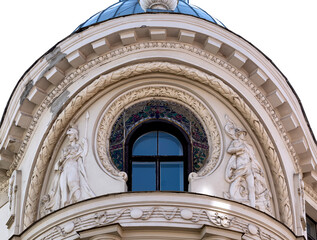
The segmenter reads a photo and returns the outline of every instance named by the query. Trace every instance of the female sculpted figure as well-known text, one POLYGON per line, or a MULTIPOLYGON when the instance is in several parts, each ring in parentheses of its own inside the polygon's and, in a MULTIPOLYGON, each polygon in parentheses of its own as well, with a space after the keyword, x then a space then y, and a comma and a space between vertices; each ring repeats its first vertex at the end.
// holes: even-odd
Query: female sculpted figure
POLYGON ((42 215, 43 215, 73 203, 89 198, 96 196, 90 188, 88 184, 86 173, 84 165, 84 160, 87 153, 88 149, 87 139, 83 138, 82 140, 82 144, 79 143, 79 133, 77 129, 73 127, 70 127, 67 132, 69 143, 63 150, 60 158, 55 165, 55 176, 53 181, 53 185, 50 192, 42 198, 42 215))
POLYGON ((253 147, 247 143, 246 138, 247 132, 241 128, 237 128, 231 120, 227 118, 228 121, 225 127, 226 133, 233 139, 228 147, 227 152, 232 155, 228 162, 225 175, 226 181, 230 183, 229 192, 225 193, 225 197, 237 201, 242 202, 271 214, 271 202, 270 204, 271 195, 270 191, 267 189, 263 171, 261 166, 256 158, 253 147))

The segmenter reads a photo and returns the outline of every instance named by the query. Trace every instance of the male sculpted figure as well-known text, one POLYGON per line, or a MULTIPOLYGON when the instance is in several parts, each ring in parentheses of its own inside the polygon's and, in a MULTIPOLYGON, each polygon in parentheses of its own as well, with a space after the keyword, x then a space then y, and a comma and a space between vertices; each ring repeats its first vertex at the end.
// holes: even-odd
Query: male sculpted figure
POLYGON ((270 214, 272 210, 271 205, 271 194, 267 186, 264 173, 260 164, 255 155, 254 149, 246 140, 247 133, 245 130, 235 126, 235 125, 230 118, 226 116, 227 119, 227 123, 224 128, 227 134, 232 140, 227 150, 227 152, 231 155, 226 168, 225 177, 226 181, 230 183, 229 191, 223 194, 226 198, 247 204, 253 207, 270 214))

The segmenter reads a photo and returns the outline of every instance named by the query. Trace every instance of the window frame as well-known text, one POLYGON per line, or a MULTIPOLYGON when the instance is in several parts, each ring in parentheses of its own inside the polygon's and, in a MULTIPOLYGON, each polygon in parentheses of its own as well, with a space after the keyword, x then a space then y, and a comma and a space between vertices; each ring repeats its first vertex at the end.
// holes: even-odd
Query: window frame
POLYGON ((306 215, 306 219, 307 223, 306 221, 307 231, 307 240, 317 240, 317 224, 315 220, 311 217, 308 215, 306 215), (309 226, 308 227, 309 223, 308 224, 309 220, 315 227, 314 229, 315 237, 309 234, 308 230, 309 226))
POLYGON ((156 162, 156 191, 160 191, 160 168, 158 163, 166 161, 171 161, 171 156, 132 156, 133 145, 138 138, 144 134, 149 132, 156 131, 161 131, 166 132, 176 137, 180 142, 182 146, 183 150, 183 156, 172 156, 173 161, 178 161, 182 160, 184 164, 184 191, 188 191, 188 177, 191 172, 193 172, 192 153, 192 145, 190 139, 185 131, 181 127, 174 123, 166 120, 157 120, 148 120, 134 127, 134 129, 130 132, 126 138, 124 146, 124 170, 129 176, 127 183, 128 191, 132 191, 132 161, 148 161, 151 159, 156 162))

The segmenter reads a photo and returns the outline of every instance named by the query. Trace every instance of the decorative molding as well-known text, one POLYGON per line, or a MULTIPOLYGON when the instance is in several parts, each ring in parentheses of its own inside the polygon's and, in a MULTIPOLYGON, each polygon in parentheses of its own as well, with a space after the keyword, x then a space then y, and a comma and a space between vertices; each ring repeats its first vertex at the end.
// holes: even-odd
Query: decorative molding
POLYGON ((139 0, 140 5, 142 9, 143 9, 146 13, 147 9, 153 9, 168 10, 172 10, 172 11, 177 7, 178 1, 179 0, 139 0))
MULTIPOLYGON (((102 76, 94 81, 75 96, 60 114, 55 121, 46 137, 44 141, 37 159, 29 187, 25 209, 24 227, 27 227, 36 220, 36 218, 42 184, 49 160, 55 145, 64 130, 68 125, 75 113, 88 101, 99 92, 112 84, 128 78, 154 72, 163 73, 168 73, 184 77, 202 83, 217 92, 230 102, 242 115, 250 125, 255 134, 259 139, 265 153, 272 172, 273 178, 277 192, 279 208, 282 222, 292 229, 293 227, 293 220, 288 188, 286 182, 281 164, 274 146, 263 125, 257 116, 237 93, 219 79, 197 69, 167 62, 152 62, 137 64, 122 68, 102 76)), ((206 170, 203 168, 200 174, 206 170)))
POLYGON ((209 224, 218 227, 228 229, 232 228, 232 222, 237 220, 235 217, 215 211, 205 209, 187 208, 156 206, 148 206, 144 207, 137 207, 100 211, 83 215, 77 218, 69 220, 44 232, 45 236, 39 236, 38 239, 56 239, 65 238, 76 235, 79 230, 84 230, 116 223, 123 222, 138 221, 139 223, 146 222, 155 221, 160 218, 162 222, 170 223, 178 223, 189 222, 193 224, 198 224, 202 225, 209 224))
POLYGON ((312 198, 315 202, 316 204, 317 202, 317 194, 315 190, 310 186, 306 183, 304 181, 304 194, 306 194, 312 198))
POLYGON ((243 235, 245 239, 250 239, 269 240, 278 240, 282 238, 277 237, 274 232, 269 232, 261 227, 257 225, 256 226, 253 222, 251 223, 248 221, 243 220, 238 218, 234 218, 231 224, 232 224, 233 227, 235 227, 245 233, 243 235))
POLYGON ((119 223, 126 227, 133 226, 137 226, 141 228, 146 224, 154 223, 158 226, 164 226, 168 225, 175 228, 184 226, 184 224, 189 224, 197 226, 209 226, 228 231, 239 232, 243 233, 243 239, 251 239, 272 240, 285 239, 286 235, 278 236, 274 227, 252 220, 247 215, 241 216, 235 214, 222 212, 222 210, 218 210, 201 207, 186 207, 171 205, 139 205, 139 203, 135 206, 115 207, 99 209, 94 212, 81 212, 77 214, 78 216, 48 226, 48 229, 43 229, 36 238, 44 240, 53 239, 72 239, 78 236, 78 232, 87 230, 94 229, 119 223))
POLYGON ((207 163, 204 167, 198 174, 200 176, 204 176, 212 172, 218 164, 221 152, 221 141, 219 132, 215 121, 206 107, 194 97, 185 91, 165 86, 155 86, 151 87, 147 87, 134 90, 125 93, 113 102, 106 111, 101 121, 97 131, 96 146, 97 144, 97 151, 100 161, 107 171, 114 176, 119 176, 126 180, 127 180, 127 176, 125 172, 119 172, 117 168, 114 167, 109 152, 109 140, 112 128, 111 126, 113 125, 118 116, 126 106, 139 100, 154 97, 162 97, 170 99, 171 101, 176 100, 184 104, 191 109, 191 111, 197 114, 203 121, 207 131, 208 141, 210 144, 209 156, 207 160, 207 163))
MULTIPOLYGON (((55 99, 73 82, 80 78, 81 75, 91 69, 120 58, 132 53, 150 49, 171 49, 189 52, 217 65, 236 77, 247 87, 248 87, 269 115, 279 131, 295 163, 296 171, 299 171, 299 158, 283 125, 277 112, 267 98, 247 76, 241 71, 224 60, 198 47, 189 44, 177 42, 157 42, 152 41, 146 42, 137 43, 122 47, 108 52, 89 61, 85 64, 79 67, 67 75, 62 82, 50 92, 39 106, 33 117, 33 119, 27 131, 17 154, 16 154, 8 172, 9 177, 16 168, 24 155, 25 150, 35 128, 44 110, 48 108, 55 99)), ((0 184, 0 192, 6 191, 9 182, 7 181, 0 184)))
POLYGON ((213 225, 225 228, 229 228, 233 219, 227 215, 223 214, 213 211, 201 210, 197 211, 190 209, 184 209, 176 207, 172 209, 166 209, 163 207, 153 207, 145 210, 141 208, 129 208, 123 209, 114 213, 108 214, 108 211, 100 212, 95 214, 95 220, 98 225, 105 225, 117 221, 123 214, 128 213, 130 217, 135 220, 139 220, 144 221, 148 220, 153 217, 157 218, 158 217, 164 218, 164 219, 169 221, 175 218, 180 218, 187 221, 191 221, 193 223, 197 223, 201 221, 205 218, 213 225))

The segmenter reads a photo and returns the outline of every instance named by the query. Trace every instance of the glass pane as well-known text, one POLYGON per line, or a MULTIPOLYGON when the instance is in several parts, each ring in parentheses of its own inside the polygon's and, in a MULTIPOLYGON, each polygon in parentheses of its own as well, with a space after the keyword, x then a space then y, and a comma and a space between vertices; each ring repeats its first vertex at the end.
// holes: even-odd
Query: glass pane
POLYGON ((132 162, 132 191, 155 191, 156 189, 156 163, 154 162, 132 162))
POLYGON ((156 156, 157 154, 157 132, 150 132, 143 135, 137 139, 133 146, 132 155, 135 156, 156 156))
POLYGON ((316 235, 316 224, 313 220, 308 217, 307 218, 307 233, 309 237, 309 239, 313 239, 315 240, 317 236, 316 235))
POLYGON ((183 155, 183 151, 182 146, 178 139, 174 136, 168 133, 164 132, 160 132, 158 133, 159 141, 159 148, 158 155, 163 156, 181 156, 183 155))
POLYGON ((184 166, 183 162, 161 162, 160 165, 161 184, 160 187, 162 191, 184 191, 184 166))

